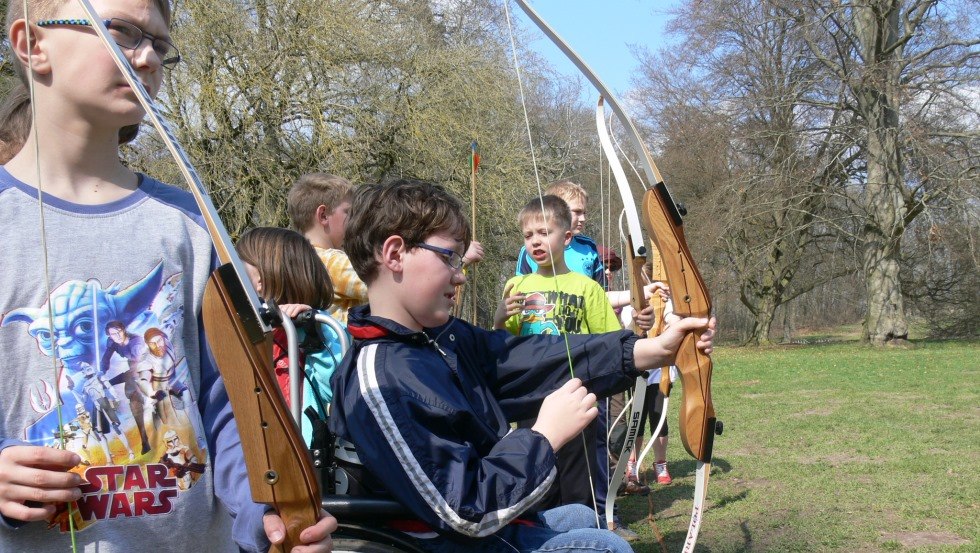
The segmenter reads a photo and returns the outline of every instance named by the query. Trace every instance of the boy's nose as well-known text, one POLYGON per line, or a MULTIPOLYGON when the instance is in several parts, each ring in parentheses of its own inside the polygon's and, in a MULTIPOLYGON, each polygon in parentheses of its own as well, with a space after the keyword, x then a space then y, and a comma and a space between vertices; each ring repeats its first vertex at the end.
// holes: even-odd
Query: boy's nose
POLYGON ((138 69, 144 67, 154 70, 159 70, 162 66, 162 61, 160 56, 154 48, 152 40, 144 38, 133 50, 133 56, 132 61, 134 68, 138 69))

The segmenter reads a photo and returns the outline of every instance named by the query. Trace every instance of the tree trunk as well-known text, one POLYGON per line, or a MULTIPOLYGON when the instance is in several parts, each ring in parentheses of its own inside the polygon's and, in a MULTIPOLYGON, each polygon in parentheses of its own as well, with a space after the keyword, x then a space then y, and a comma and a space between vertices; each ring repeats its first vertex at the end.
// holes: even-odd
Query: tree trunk
POLYGON ((745 345, 753 345, 760 346, 773 345, 770 337, 770 333, 777 306, 778 299, 772 294, 764 294, 757 296, 753 311, 754 319, 753 329, 745 345))
POLYGON ((867 181, 865 189, 864 203, 867 217, 863 231, 864 255, 863 259, 868 305, 864 326, 864 339, 874 345, 898 344, 907 342, 908 330, 899 275, 902 236, 905 229, 906 206, 899 136, 900 115, 899 110, 902 48, 893 46, 900 33, 898 2, 874 0, 855 10, 855 30, 862 47, 866 73, 854 87, 858 106, 866 126, 867 181))
POLYGON ((881 115, 875 128, 869 129, 868 149, 868 179, 865 201, 869 219, 864 229, 864 266, 868 307, 864 325, 864 339, 875 345, 881 345, 908 340, 908 326, 905 314, 899 272, 901 248, 901 238, 904 232, 905 205, 902 187, 901 163, 897 142, 897 114, 886 102, 877 105, 881 115))
POLYGON ((758 346, 767 346, 773 343, 769 336, 771 331, 772 323, 772 312, 767 315, 760 312, 756 317, 753 327, 750 339, 750 344, 758 346))

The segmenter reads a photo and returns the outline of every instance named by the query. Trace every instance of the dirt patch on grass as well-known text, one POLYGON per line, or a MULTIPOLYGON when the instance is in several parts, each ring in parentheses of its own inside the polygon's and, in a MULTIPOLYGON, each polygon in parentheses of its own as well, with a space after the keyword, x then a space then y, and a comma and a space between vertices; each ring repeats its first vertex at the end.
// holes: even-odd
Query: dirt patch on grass
POLYGON ((725 451, 727 457, 758 457, 772 454, 772 451, 760 444, 747 444, 743 447, 736 448, 725 451))
POLYGON ((857 463, 876 464, 883 464, 885 460, 873 459, 863 455, 846 453, 841 452, 823 457, 824 461, 832 466, 837 466, 845 464, 857 463))
MULTIPOLYGON (((767 497, 772 497, 781 495, 786 489, 783 482, 762 477, 758 478, 748 478, 732 477, 724 486, 727 490, 724 496, 719 499, 722 505, 728 502, 740 500, 752 495, 757 497, 757 501, 767 502, 767 497)), ((718 484, 718 479, 714 481, 718 484)), ((688 506, 688 516, 690 509, 688 506)))
POLYGON ((799 463, 808 465, 825 463, 833 467, 837 467, 847 464, 872 464, 876 465, 885 464, 884 460, 871 458, 863 455, 843 452, 823 456, 803 458, 799 459, 799 463))
POLYGON ((821 407, 804 411, 790 415, 790 418, 801 418, 811 416, 828 416, 834 414, 837 410, 837 408, 833 406, 823 406, 821 407))
POLYGON ((772 486, 772 482, 766 478, 745 479, 737 477, 733 477, 730 482, 740 487, 751 488, 768 487, 772 486))
POLYGON ((954 546, 969 545, 971 541, 947 532, 890 532, 888 533, 882 533, 881 539, 885 542, 896 542, 907 548, 947 545, 954 546))

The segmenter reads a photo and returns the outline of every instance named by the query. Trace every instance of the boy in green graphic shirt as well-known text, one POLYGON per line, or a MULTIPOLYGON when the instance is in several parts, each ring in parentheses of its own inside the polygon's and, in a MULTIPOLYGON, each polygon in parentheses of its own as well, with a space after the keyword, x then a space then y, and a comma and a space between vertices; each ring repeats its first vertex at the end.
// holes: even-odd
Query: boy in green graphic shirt
MULTIPOLYGON (((621 329, 619 322, 602 286, 586 276, 569 270, 564 259, 565 249, 573 237, 571 212, 566 202, 557 196, 548 195, 532 200, 523 208, 518 217, 522 228, 526 252, 536 265, 535 273, 516 276, 508 281, 494 318, 494 327, 519 336, 541 334, 586 334, 612 332, 621 329)), ((584 431, 585 440, 573 439, 558 453, 558 483, 540 505, 545 509, 576 502, 593 507, 595 498, 592 487, 600 483, 595 460, 596 424, 594 420, 584 431)), ((520 426, 530 426, 535 421, 521 421, 520 426)))

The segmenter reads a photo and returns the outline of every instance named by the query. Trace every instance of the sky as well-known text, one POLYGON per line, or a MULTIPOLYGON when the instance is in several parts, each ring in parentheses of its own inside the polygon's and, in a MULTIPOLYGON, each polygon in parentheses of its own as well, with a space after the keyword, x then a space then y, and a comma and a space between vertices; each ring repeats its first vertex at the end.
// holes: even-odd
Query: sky
MULTIPOLYGON (((667 40, 664 34, 668 10, 679 4, 681 0, 527 0, 531 6, 597 74, 616 96, 622 98, 630 87, 630 78, 640 65, 629 49, 628 44, 642 45, 652 51, 658 50, 667 40)), ((538 39, 531 46, 563 74, 578 76, 579 72, 555 46, 534 25, 516 5, 512 3, 512 15, 538 39)), ((596 96, 589 84, 587 94, 596 96)))

